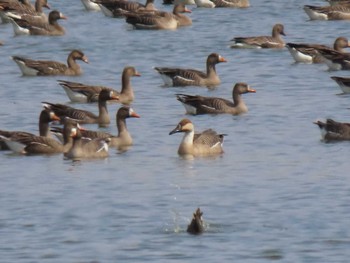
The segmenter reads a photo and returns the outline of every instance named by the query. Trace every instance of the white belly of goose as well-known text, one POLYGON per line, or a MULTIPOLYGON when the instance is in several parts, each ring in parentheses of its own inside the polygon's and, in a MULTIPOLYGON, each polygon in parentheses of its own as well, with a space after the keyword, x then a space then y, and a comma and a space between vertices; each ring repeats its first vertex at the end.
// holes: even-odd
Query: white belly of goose
POLYGON ((37 76, 38 72, 39 71, 32 68, 26 66, 24 62, 15 60, 15 61, 19 67, 22 72, 23 75, 30 76, 37 76))
POLYGON ((307 7, 304 7, 304 9, 306 13, 312 21, 313 20, 328 20, 328 15, 323 13, 320 13, 311 9, 307 7))
POLYGON ((304 53, 301 52, 294 48, 291 48, 287 46, 288 49, 293 58, 296 62, 303 63, 312 63, 313 61, 313 57, 304 53))
POLYGON ((99 5, 95 3, 94 3, 90 0, 81 0, 81 1, 83 4, 86 10, 91 11, 101 11, 101 9, 99 5))
POLYGON ((101 4, 99 5, 101 10, 104 15, 108 17, 112 17, 114 16, 112 12, 107 8, 101 4))

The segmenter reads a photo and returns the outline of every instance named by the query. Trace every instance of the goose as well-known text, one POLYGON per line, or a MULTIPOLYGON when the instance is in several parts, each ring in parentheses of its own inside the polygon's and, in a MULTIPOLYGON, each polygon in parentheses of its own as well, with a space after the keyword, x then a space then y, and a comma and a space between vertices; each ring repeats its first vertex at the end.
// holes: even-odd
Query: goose
POLYGON ((249 0, 213 0, 215 7, 220 8, 220 7, 229 8, 246 8, 250 6, 250 4, 249 0))
POLYGON ((73 138, 73 143, 71 147, 68 151, 64 153, 64 157, 72 159, 91 158, 103 158, 108 157, 109 153, 108 152, 109 147, 108 145, 109 143, 109 139, 95 139, 88 141, 82 140, 82 136, 80 131, 81 130, 76 127, 72 127, 74 128, 71 128, 70 137, 73 138))
POLYGON ((146 0, 146 1, 145 5, 135 1, 117 0, 119 1, 100 0, 96 0, 96 4, 97 3, 100 5, 101 9, 106 16, 113 17, 124 17, 125 13, 129 12, 148 11, 153 11, 157 10, 154 4, 154 0, 146 0))
POLYGON ((43 12, 43 7, 50 9, 50 7, 47 1, 48 0, 37 0, 35 3, 35 12, 21 11, 7 11, 5 14, 10 18, 21 20, 25 21, 34 26, 37 24, 47 23, 48 19, 47 15, 43 12))
POLYGON ((210 129, 206 130, 201 133, 195 134, 194 130, 194 126, 192 122, 188 119, 182 119, 176 127, 168 134, 170 135, 181 132, 185 134, 180 145, 178 149, 178 154, 184 156, 202 156, 215 155, 223 153, 222 143, 223 145, 224 134, 217 134, 214 130, 210 129))
POLYGON ((12 12, 16 12, 35 13, 35 8, 31 3, 29 0, 1 0, 0 3, 0 15, 2 22, 2 23, 6 23, 10 22, 10 20, 6 13, 10 11, 12 12))
POLYGON ((183 104, 188 114, 198 115, 199 114, 215 114, 226 113, 234 115, 237 115, 248 112, 248 109, 241 97, 241 94, 250 93, 254 93, 257 91, 250 88, 249 84, 243 83, 236 83, 233 88, 232 94, 233 102, 222 98, 212 97, 205 97, 197 95, 176 94, 177 99, 183 104))
POLYGON ((195 0, 196 6, 199 8, 215 8, 215 4, 210 0, 195 0))
POLYGON ((167 86, 200 86, 215 87, 221 83, 220 79, 217 75, 215 65, 222 62, 228 62, 225 58, 220 55, 216 53, 211 53, 208 57, 206 63, 206 73, 193 69, 172 68, 162 67, 156 67, 154 68, 161 76, 163 80, 167 86))
POLYGON ((335 50, 329 49, 320 49, 316 51, 320 54, 320 55, 322 59, 326 64, 328 66, 329 70, 349 70, 350 68, 350 53, 343 53, 335 50))
POLYGON ((202 218, 203 212, 199 209, 201 208, 197 208, 197 209, 193 215, 192 219, 190 223, 187 228, 187 232, 194 235, 203 233, 204 231, 204 224, 202 218))
POLYGON ((335 141, 350 140, 350 123, 344 123, 335 121, 331 119, 327 119, 325 123, 319 120, 313 123, 317 125, 318 125, 321 131, 322 140, 327 141, 325 142, 331 141, 335 141))
POLYGON ((80 67, 76 62, 76 60, 80 60, 88 64, 88 59, 81 50, 72 50, 68 56, 67 61, 67 65, 63 63, 55 61, 39 60, 34 60, 25 58, 18 56, 12 56, 12 58, 17 64, 21 70, 23 75, 32 76, 38 76, 61 75, 65 75, 70 76, 81 75, 82 71, 80 67))
POLYGON ((272 36, 268 36, 246 37, 236 37, 232 39, 233 43, 230 48, 283 48, 285 45, 285 43, 281 36, 282 35, 286 36, 285 35, 284 30, 284 26, 281 24, 275 24, 272 30, 272 36))
POLYGON ((338 84, 341 89, 342 89, 343 93, 348 93, 346 94, 350 93, 350 79, 349 77, 345 77, 331 76, 331 80, 332 79, 338 84))
POLYGON ((109 90, 114 92, 119 98, 118 102, 119 102, 125 105, 129 105, 134 99, 134 92, 131 83, 131 77, 137 76, 137 77, 142 75, 133 67, 125 67, 122 74, 122 87, 120 92, 108 87, 100 86, 96 86, 62 80, 58 80, 59 85, 61 85, 65 91, 67 95, 72 102, 83 102, 81 103, 90 102, 97 102, 99 93, 103 89, 109 90))
POLYGON ((99 95, 98 106, 99 112, 98 116, 89 111, 74 108, 61 104, 55 104, 47 102, 43 102, 44 108, 49 109, 55 112, 55 114, 61 118, 68 117, 75 120, 80 123, 90 124, 97 123, 101 126, 106 126, 110 123, 110 119, 107 108, 107 100, 118 100, 118 96, 113 93, 113 91, 102 90, 99 95))
MULTIPOLYGON (((293 43, 287 43, 286 46, 289 51, 296 62, 307 63, 322 63, 323 61, 319 54, 316 50, 323 49, 332 49, 324 45, 316 44, 309 44, 299 43, 301 44, 293 43)), ((333 47, 334 50, 344 53, 344 48, 350 47, 350 43, 347 38, 343 37, 338 37, 335 41, 333 47)))
POLYGON ((87 11, 101 11, 101 9, 99 5, 99 4, 92 2, 94 1, 88 0, 81 0, 82 3, 87 11))
POLYGON ((326 0, 331 6, 338 5, 350 4, 350 0, 326 0))
POLYGON ((349 20, 350 18, 350 3, 342 5, 326 6, 318 6, 304 5, 304 10, 311 20, 349 20))
POLYGON ((32 24, 28 21, 20 19, 15 18, 11 17, 11 23, 12 23, 15 35, 38 35, 57 36, 61 36, 65 34, 65 31, 63 27, 58 24, 57 20, 62 19, 67 19, 67 17, 63 15, 63 14, 56 10, 50 12, 48 18, 48 22, 35 22, 32 24))

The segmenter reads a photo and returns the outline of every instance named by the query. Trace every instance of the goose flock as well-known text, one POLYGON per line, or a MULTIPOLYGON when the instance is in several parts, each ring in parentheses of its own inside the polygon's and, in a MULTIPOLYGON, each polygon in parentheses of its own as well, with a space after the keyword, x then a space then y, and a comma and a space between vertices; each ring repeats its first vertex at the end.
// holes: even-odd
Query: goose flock
MULTIPOLYGON (((83 72, 78 62, 90 63, 83 50, 73 49, 67 55, 67 64, 49 59, 42 60, 16 55, 12 56, 13 61, 17 64, 23 76, 60 76, 56 81, 63 88, 72 103, 97 103, 98 114, 56 102, 42 102, 43 111, 40 116, 39 126, 40 134, 36 135, 21 131, 0 130, 0 136, 3 149, 9 149, 22 154, 41 154, 62 153, 68 158, 103 158, 108 156, 108 147, 122 148, 133 144, 132 138, 126 127, 126 119, 130 117, 140 118, 131 106, 135 99, 134 91, 131 84, 131 77, 141 76, 135 66, 124 67, 121 78, 121 91, 95 83, 88 84, 61 79, 61 76, 81 76, 83 72), (107 105, 123 104, 116 113, 117 136, 97 130, 88 131, 80 124, 97 124, 100 128, 110 125, 111 121, 107 105), (64 127, 54 127, 50 130, 47 123, 58 121, 64 127), (52 139, 54 133, 60 140, 52 139), (47 115, 44 121, 41 115, 47 115)), ((145 4, 127 0, 81 0, 87 10, 101 11, 105 16, 118 19, 130 25, 136 30, 179 30, 194 23, 188 14, 192 12, 186 5, 195 4, 199 8, 250 8, 249 0, 218 0, 175 1, 173 9, 169 12, 158 9, 153 0, 147 0, 145 4)), ((332 47, 316 43, 285 43, 283 36, 286 36, 284 24, 278 23, 273 26, 271 35, 251 36, 234 36, 231 42, 230 48, 263 49, 287 49, 297 63, 324 63, 332 70, 350 70, 350 54, 345 52, 350 43, 346 37, 338 35, 332 47)), ((47 0, 36 0, 34 7, 28 0, 0 0, 0 14, 3 24, 12 24, 14 35, 53 36, 58 37, 66 34, 66 30, 59 20, 68 18, 58 10, 52 10, 47 0), (43 9, 51 9, 47 15, 43 9)), ((215 114, 226 114, 237 115, 249 113, 241 95, 256 92, 248 83, 236 82, 232 91, 232 101, 222 98, 180 93, 174 94, 177 100, 182 103, 188 115, 215 114)), ((229 62, 219 53, 209 53, 206 59, 206 70, 202 71, 193 68, 189 65, 176 67, 157 66, 153 68, 163 80, 165 85, 171 87, 181 87, 192 86, 215 88, 222 83, 216 68, 219 63, 229 62)), ((220 134, 210 128, 200 133, 195 133, 195 124, 185 116, 169 134, 180 133, 184 134, 177 153, 183 156, 202 156, 223 154, 224 134, 220 134)), ((304 10, 311 20, 343 20, 350 19, 350 1, 333 1, 328 6, 315 6, 305 5, 304 10)), ((314 122, 321 128, 322 137, 325 141, 350 139, 350 125, 329 119, 325 122, 319 121, 314 122)), ((332 76, 346 94, 350 92, 350 78, 332 76)), ((163 4, 170 4, 166 0, 163 4)))

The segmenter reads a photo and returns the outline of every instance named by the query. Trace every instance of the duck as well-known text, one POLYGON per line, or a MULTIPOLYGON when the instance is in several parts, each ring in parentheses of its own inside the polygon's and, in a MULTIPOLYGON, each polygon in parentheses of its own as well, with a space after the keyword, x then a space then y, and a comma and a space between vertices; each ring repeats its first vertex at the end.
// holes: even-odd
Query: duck
POLYGON ((273 27, 272 32, 272 36, 268 36, 246 37, 236 37, 232 39, 233 43, 230 48, 283 48, 285 45, 285 43, 281 36, 281 35, 285 36, 284 30, 284 26, 281 24, 275 24, 273 27))
POLYGON ((318 49, 317 51, 321 57, 322 59, 328 67, 330 71, 337 70, 349 70, 350 68, 350 53, 343 53, 335 50, 329 49, 318 49))
POLYGON ((70 133, 70 137, 74 140, 69 150, 63 154, 65 157, 74 160, 84 158, 104 158, 109 156, 109 138, 105 139, 95 139, 87 141, 82 139, 82 136, 79 128, 75 127, 72 127, 70 133))
POLYGON ((222 146, 225 134, 218 134, 213 129, 208 129, 200 133, 195 134, 194 129, 194 125, 188 118, 182 119, 179 123, 169 134, 170 135, 177 133, 184 133, 184 136, 180 145, 178 149, 178 154, 181 156, 187 156, 191 157, 202 156, 206 156, 222 154, 223 150, 222 146))
POLYGON ((213 0, 215 7, 220 8, 224 7, 225 8, 246 8, 250 6, 250 4, 249 0, 213 0))
POLYGON ((99 0, 95 0, 95 2, 99 4, 105 16, 112 17, 123 17, 126 12, 150 11, 154 11, 158 9, 154 6, 154 0, 146 0, 146 1, 145 5, 135 1, 117 0, 119 1, 99 0))
POLYGON ((17 64, 22 72, 23 75, 30 76, 42 76, 59 75, 74 76, 81 75, 82 71, 80 67, 76 62, 76 60, 80 60, 88 64, 88 59, 81 50, 72 50, 68 56, 67 61, 67 65, 61 62, 45 60, 35 60, 26 58, 19 56, 12 56, 12 58, 17 64))
POLYGON ((336 141, 350 140, 350 123, 339 122, 335 121, 332 119, 327 119, 325 123, 319 120, 314 122, 314 124, 318 125, 321 131, 322 140, 327 141, 325 142, 336 141))
POLYGON ((349 77, 345 77, 331 76, 331 80, 332 79, 338 84, 341 89, 342 89, 343 93, 349 94, 350 92, 350 79, 349 77))
POLYGON ((35 12, 23 10, 14 11, 10 10, 4 13, 10 18, 7 19, 11 18, 25 21, 34 26, 34 25, 38 24, 47 23, 48 19, 47 15, 43 12, 43 7, 50 9, 50 7, 47 0, 36 0, 35 5, 35 12))
POLYGON ((118 102, 122 104, 127 105, 131 104, 134 100, 134 92, 131 83, 131 77, 138 77, 142 75, 133 67, 129 66, 123 69, 122 76, 122 87, 120 93, 114 89, 107 87, 103 86, 99 86, 89 85, 81 83, 61 80, 58 80, 59 85, 61 85, 69 98, 73 102, 78 102, 82 103, 91 102, 97 102, 99 93, 103 89, 113 91, 119 98, 118 102))
POLYGON ((56 104, 48 102, 42 102, 44 108, 51 110, 58 116, 62 119, 66 117, 73 119, 82 124, 92 124, 96 123, 102 126, 106 126, 110 124, 110 119, 107 108, 107 100, 118 100, 118 96, 111 91, 106 90, 102 90, 99 95, 98 106, 99 112, 98 116, 93 113, 89 111, 78 109, 65 105, 56 103, 56 104))
POLYGON ((99 5, 99 4, 92 2, 94 1, 88 0, 81 0, 82 3, 87 11, 101 11, 101 9, 99 5))
MULTIPOLYGON (((289 51, 296 62, 305 63, 320 63, 324 62, 324 61, 317 51, 317 50, 322 49, 331 49, 330 47, 323 45, 317 44, 291 43, 287 43, 286 46, 288 50, 289 51)), ((350 43, 347 38, 343 37, 338 37, 335 41, 333 47, 334 50, 344 53, 344 48, 350 47, 350 43)))
POLYGON ((204 232, 204 224, 202 218, 203 212, 199 209, 201 208, 197 208, 197 209, 193 214, 192 220, 191 221, 187 228, 187 231, 188 233, 196 235, 201 234, 204 232))
POLYGON ((350 18, 350 5, 349 3, 347 4, 338 5, 330 6, 320 6, 304 5, 304 10, 311 20, 349 20, 350 18))
POLYGON ((60 25, 56 22, 60 19, 68 19, 60 11, 55 10, 50 12, 48 18, 48 22, 32 22, 21 19, 19 19, 12 17, 11 20, 13 27, 15 35, 36 35, 57 36, 61 36, 65 34, 65 29, 60 25))
POLYGON ((228 61, 223 57, 217 53, 212 53, 207 57, 206 66, 206 73, 193 69, 174 68, 162 67, 153 67, 161 76, 166 86, 202 86, 213 87, 217 86, 222 82, 216 72, 215 66, 219 63, 226 62, 228 61))
POLYGON ((184 106, 188 114, 198 115, 201 114, 218 114, 225 113, 235 115, 239 115, 248 112, 248 108, 241 97, 241 94, 249 93, 253 93, 257 92, 246 83, 240 82, 235 84, 232 92, 233 102, 222 98, 212 97, 205 97, 197 95, 176 94, 177 100, 181 102, 184 106))

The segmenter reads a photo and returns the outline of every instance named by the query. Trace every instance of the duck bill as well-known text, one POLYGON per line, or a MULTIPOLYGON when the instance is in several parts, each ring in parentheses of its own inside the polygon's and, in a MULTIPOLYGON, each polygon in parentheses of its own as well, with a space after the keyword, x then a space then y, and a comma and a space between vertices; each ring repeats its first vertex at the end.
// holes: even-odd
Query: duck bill
POLYGON ((220 56, 219 57, 219 62, 227 62, 227 61, 224 57, 220 56))
POLYGON ((252 93, 256 93, 256 90, 254 89, 248 88, 248 92, 252 93))
POLYGON ((138 72, 137 72, 133 75, 139 77, 142 75, 138 72))
POLYGON ((82 57, 82 61, 88 64, 89 63, 88 59, 85 55, 82 57))
POLYGON ((177 133, 182 131, 180 129, 182 128, 178 126, 176 126, 176 127, 176 128, 169 132, 169 136, 170 135, 177 133))
POLYGON ((140 115, 136 114, 138 113, 132 112, 130 116, 136 118, 140 118, 140 115))
POLYGON ((55 114, 54 113, 51 117, 52 120, 55 121, 61 121, 61 118, 55 114))
POLYGON ((186 8, 185 8, 184 12, 187 13, 192 13, 192 11, 186 8))

